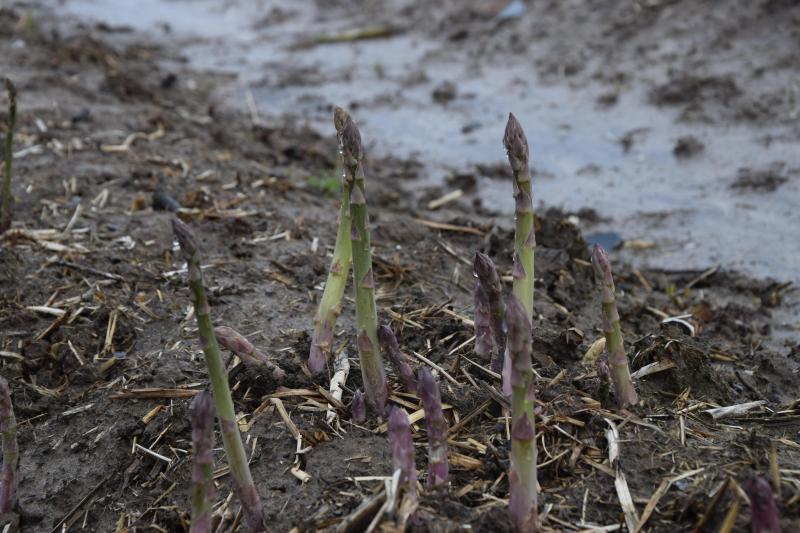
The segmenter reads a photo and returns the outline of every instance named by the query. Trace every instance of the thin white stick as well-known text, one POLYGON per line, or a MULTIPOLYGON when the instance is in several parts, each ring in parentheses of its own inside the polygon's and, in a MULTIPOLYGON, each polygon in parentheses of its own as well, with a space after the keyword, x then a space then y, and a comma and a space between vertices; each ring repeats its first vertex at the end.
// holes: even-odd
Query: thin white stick
MULTIPOLYGON (((343 388, 349 374, 350 365, 346 350, 342 350, 336 357, 334 365, 335 371, 330 383, 330 394, 336 399, 341 401, 343 392, 343 388)), ((328 404, 326 416, 326 421, 331 425, 335 419, 337 414, 332 405, 328 404)))

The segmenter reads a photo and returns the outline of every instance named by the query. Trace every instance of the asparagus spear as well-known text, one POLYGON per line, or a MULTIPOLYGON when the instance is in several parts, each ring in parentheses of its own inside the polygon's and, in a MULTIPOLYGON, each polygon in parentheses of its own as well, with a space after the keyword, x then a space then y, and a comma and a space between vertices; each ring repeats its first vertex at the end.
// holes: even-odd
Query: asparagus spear
POLYGON ((217 326, 214 330, 215 335, 220 345, 225 349, 234 353, 249 367, 257 368, 262 366, 272 371, 272 378, 279 382, 286 378, 286 372, 268 360, 267 356, 259 350, 245 337, 232 328, 225 326, 217 326))
POLYGON ((416 496, 416 473, 414 457, 414 449, 408 416, 404 410, 393 406, 388 419, 388 435, 392 452, 392 459, 393 467, 395 471, 399 469, 401 473, 400 481, 400 485, 406 487, 407 492, 412 496, 416 496))
POLYGON ((491 322, 489 311, 489 306, 485 291, 480 281, 476 281, 474 295, 474 311, 475 353, 480 357, 491 361, 494 347, 494 342, 491 329, 491 322))
POLYGON ((17 425, 14 414, 9 385, 5 379, 0 376, 0 437, 2 441, 2 450, 3 460, 0 475, 0 514, 12 512, 16 504, 18 449, 16 434, 17 425))
POLYGON ((771 485, 763 476, 757 475, 744 482, 744 489, 750 499, 751 517, 751 531, 754 533, 781 533, 780 518, 771 485))
POLYGON ((447 445, 447 423, 443 414, 440 390, 439 385, 428 368, 423 366, 418 371, 419 394, 423 402, 429 446, 429 472, 427 485, 432 488, 447 483, 449 474, 447 445))
MULTIPOLYGON (((351 229, 350 197, 346 181, 346 176, 342 167, 342 182, 338 230, 330 269, 318 310, 314 320, 314 329, 308 363, 309 370, 315 374, 320 373, 324 368, 330 356, 332 346, 334 326, 341 311, 341 303, 350 269, 352 249, 351 229)), ((342 133, 346 123, 350 120, 349 116, 341 107, 336 107, 334 111, 334 124, 336 129, 340 155, 338 164, 343 167, 342 156, 342 133)))
POLYGON ((377 314, 375 300, 372 262, 363 166, 363 153, 360 133, 354 121, 348 117, 344 121, 342 133, 343 162, 348 174, 346 187, 349 194, 352 229, 351 233, 353 272, 356 309, 357 338, 363 382, 368 403, 379 415, 384 413, 387 398, 386 379, 377 336, 377 314))
POLYGON ((627 357, 624 348, 619 316, 615 301, 615 290, 611 266, 607 253, 601 246, 596 245, 592 254, 592 262, 596 283, 600 289, 602 312, 602 325, 605 337, 609 364, 617 401, 620 408, 635 404, 639 401, 630 374, 627 357))
POLYGON ((264 511, 261 501, 252 478, 236 420, 234 406, 218 343, 214 334, 208 301, 205 293, 200 265, 200 254, 195 237, 190 228, 176 217, 173 221, 173 229, 187 263, 189 285, 192 292, 194 308, 201 341, 209 372, 218 419, 220 424, 224 447, 237 494, 241 502, 246 525, 250 531, 262 531, 266 529, 264 511))
POLYGON ((398 376, 402 382, 408 393, 417 393, 417 380, 414 375, 411 366, 409 365, 405 356, 400 349, 396 338, 391 328, 387 325, 384 325, 379 328, 378 333, 379 340, 381 347, 388 357, 398 376))
POLYGON ((503 141, 513 174, 513 191, 515 202, 515 247, 513 271, 513 293, 522 304, 531 322, 533 318, 534 276, 534 259, 535 237, 534 219, 529 161, 529 146, 522 127, 514 115, 510 113, 506 127, 503 141))
MULTIPOLYGON (((479 290, 485 298, 488 309, 489 326, 491 334, 491 342, 492 350, 491 367, 493 371, 500 372, 503 366, 504 333, 505 335, 504 324, 506 308, 503 300, 500 277, 492 260, 487 255, 477 252, 473 264, 474 271, 477 278, 476 289, 476 315, 478 306, 479 290)), ((476 317, 476 329, 478 320, 476 317)))
POLYGON ((191 494, 192 512, 192 521, 190 533, 211 533, 212 529, 211 517, 212 513, 212 501, 214 489, 213 476, 213 453, 214 435, 213 431, 214 415, 213 397, 206 390, 195 396, 191 406, 192 426, 192 439, 194 462, 192 476, 192 490, 191 494))
POLYGON ((361 390, 357 389, 354 394, 351 406, 351 418, 354 423, 359 424, 363 423, 366 419, 366 408, 364 396, 361 390))
POLYGON ((3 188, 2 193, 2 213, 0 216, 0 233, 10 228, 11 224, 11 204, 12 200, 11 181, 13 150, 13 136, 16 119, 16 88, 9 78, 4 79, 8 95, 9 101, 8 128, 6 136, 4 159, 5 159, 3 188))
POLYGON ((535 531, 537 520, 537 502, 536 485, 537 481, 536 458, 536 444, 534 418, 534 384, 531 360, 531 325, 525 309, 516 297, 511 295, 508 302, 506 316, 508 332, 508 351, 512 361, 510 370, 512 393, 512 440, 509 477, 510 487, 509 509, 511 517, 518 531, 535 531))

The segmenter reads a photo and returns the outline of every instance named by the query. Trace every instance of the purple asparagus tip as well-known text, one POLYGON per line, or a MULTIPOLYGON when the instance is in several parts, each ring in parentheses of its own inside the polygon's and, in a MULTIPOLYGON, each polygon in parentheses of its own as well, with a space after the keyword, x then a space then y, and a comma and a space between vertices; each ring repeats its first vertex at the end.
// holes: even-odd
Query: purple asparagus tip
POLYGON ((763 476, 757 475, 748 480, 744 485, 744 489, 749 497, 751 505, 751 529, 752 533, 780 533, 781 529, 778 511, 770 483, 763 476))
POLYGON ((183 252, 184 256, 188 258, 193 256, 197 253, 199 248, 193 232, 188 225, 178 218, 173 218, 172 221, 173 232, 177 239, 183 252))
POLYGON ((488 279, 494 276, 496 272, 495 266, 492 260, 487 255, 480 252, 476 252, 473 264, 474 270, 479 279, 488 279))
POLYGON ((401 486, 405 486, 408 492, 414 496, 416 493, 416 474, 414 456, 414 449, 408 416, 404 410, 393 406, 388 419, 388 433, 392 454, 393 470, 400 470, 401 474, 400 482, 401 486))
POLYGON ((334 112, 333 119, 335 128, 337 132, 337 136, 341 136, 346 125, 347 121, 351 120, 349 114, 342 108, 338 106, 334 107, 334 112))
POLYGON ((341 135, 343 154, 345 164, 350 167, 354 167, 362 162, 363 155, 362 142, 359 129, 353 120, 348 118, 345 122, 341 135))
POLYGON ((424 406, 429 445, 429 467, 428 486, 433 487, 448 483, 449 472, 447 446, 447 423, 444 417, 443 412, 439 385, 427 367, 421 367, 418 372, 419 393, 424 406))
POLYGON ((607 253, 602 246, 596 243, 591 256, 591 260, 596 280, 600 281, 604 280, 609 276, 611 276, 611 264, 607 253))
POLYGON ((503 141, 512 170, 516 172, 520 170, 529 163, 529 148, 527 139, 520 123, 512 113, 509 113, 509 117, 506 126, 503 141))
POLYGON ((397 340, 391 328, 387 325, 381 325, 378 330, 378 336, 380 345, 388 357, 397 374, 406 390, 411 393, 416 393, 418 388, 416 379, 414 375, 411 367, 407 361, 406 357, 401 351, 397 340))
POLYGON ((363 423, 366 419, 366 405, 364 396, 361 390, 357 389, 354 394, 351 406, 351 418, 354 423, 359 424, 363 423))
POLYGON ((225 326, 219 326, 213 329, 219 343, 223 348, 232 352, 238 356, 247 367, 256 368, 263 366, 272 371, 272 377, 277 381, 283 381, 287 375, 281 368, 269 361, 266 355, 255 347, 248 339, 232 328, 225 326))

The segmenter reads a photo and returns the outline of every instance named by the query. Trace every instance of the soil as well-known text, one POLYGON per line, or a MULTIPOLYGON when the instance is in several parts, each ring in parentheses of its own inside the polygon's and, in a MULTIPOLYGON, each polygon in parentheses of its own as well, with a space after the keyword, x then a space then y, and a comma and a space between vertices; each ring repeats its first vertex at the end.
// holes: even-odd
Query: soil
MULTIPOLYGON (((325 398, 316 392, 330 377, 311 378, 304 366, 313 316, 335 239, 336 198, 310 176, 335 175, 336 141, 288 118, 263 125, 210 97, 211 88, 228 82, 226 75, 189 69, 173 48, 115 28, 85 25, 36 4, 0 9, 0 71, 14 80, 20 92, 14 166, 15 221, 0 247, 0 365, 13 390, 20 450, 18 508, 8 519, 23 531, 188 531, 192 433, 187 412, 192 394, 209 386, 181 260, 171 234, 170 196, 201 240, 205 280, 215 323, 240 330, 290 375, 281 384, 232 360, 231 382, 254 478, 274 531, 331 530, 385 484, 368 476, 391 476, 390 451, 378 417, 356 426, 345 408, 334 426, 325 423, 325 398), (280 396, 309 449, 297 455, 297 443, 269 399, 280 396), (295 462, 311 477, 304 483, 289 471, 295 462)), ((537 213, 534 351, 537 372, 540 514, 544 531, 572 531, 626 524, 615 488, 615 471, 624 472, 639 516, 649 508, 645 531, 717 530, 736 500, 742 502, 734 530, 749 528, 749 501, 738 488, 755 473, 765 474, 777 464, 778 500, 784 532, 798 527, 798 344, 776 342, 774 313, 781 309, 790 285, 721 269, 671 271, 634 268, 616 260, 617 298, 633 372, 660 361, 668 368, 638 379, 641 404, 620 412, 584 356, 601 334, 598 296, 588 263, 589 251, 570 213, 550 208, 537 213), (715 421, 706 409, 754 401, 764 402, 747 413, 715 421), (618 427, 622 460, 610 465, 607 429, 618 427)), ((507 513, 508 427, 496 381, 472 361, 472 255, 479 250, 491 255, 504 275, 511 273, 511 216, 474 203, 449 203, 435 213, 435 222, 450 224, 450 230, 432 227, 426 199, 404 193, 418 178, 420 163, 413 160, 374 157, 366 163, 380 319, 393 327, 405 352, 422 354, 449 374, 439 376, 452 432, 450 491, 423 494, 411 531, 511 531, 507 513)), ((783 121, 795 104, 777 94, 768 107, 740 80, 684 69, 657 84, 651 95, 654 105, 684 106, 685 120, 783 121)), ((603 3, 581 20, 559 19, 555 8, 534 32, 561 34, 554 22, 586 30, 586 47, 602 42, 593 59, 635 48, 667 8, 700 25, 694 2, 647 2, 638 16, 603 3)), ((419 28, 439 32, 447 14, 450 39, 458 46, 478 47, 489 15, 443 8, 419 28)), ((336 343, 351 356, 345 404, 360 385, 351 300, 347 298, 338 324, 336 343)), ((221 532, 236 529, 238 506, 225 471, 220 470, 216 510, 221 532)), ((769 1, 740 12, 735 27, 748 32, 747 18, 797 16, 793 3, 769 1)), ((591 76, 579 54, 574 61, 535 64, 541 75, 591 76)), ((779 187, 783 169, 741 173, 745 188, 779 187)), ((416 461, 422 479, 427 471, 425 425, 415 425, 416 461)), ((775 58, 781 68, 764 70, 762 77, 786 75, 797 56, 775 58)), ((399 384, 390 372, 395 402, 412 409, 419 400, 398 394, 399 384)), ((443 103, 462 96, 457 86, 443 86, 436 97, 443 103)), ((512 50, 527 38, 509 31, 503 45, 512 50)), ((495 186, 511 188, 506 169, 497 168, 495 186)), ((610 69, 603 74, 610 84, 624 84, 624 76, 610 69)), ((216 467, 226 465, 222 448, 216 449, 216 467)), ((419 20, 417 7, 406 12, 407 21, 419 20)))

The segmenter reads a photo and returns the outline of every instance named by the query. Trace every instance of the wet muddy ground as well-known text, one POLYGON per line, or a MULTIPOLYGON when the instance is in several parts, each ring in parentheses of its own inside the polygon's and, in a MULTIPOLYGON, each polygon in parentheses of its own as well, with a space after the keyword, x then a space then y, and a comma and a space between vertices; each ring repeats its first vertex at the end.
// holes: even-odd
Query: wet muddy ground
MULTIPOLYGON (((20 90, 15 166, 16 221, 0 247, 0 333, 2 373, 12 383, 21 448, 19 507, 14 517, 23 531, 187 530, 190 463, 189 397, 208 385, 183 270, 170 233, 171 213, 153 208, 153 192, 168 191, 184 206, 181 216, 200 234, 214 322, 238 328, 291 375, 281 386, 238 365, 230 375, 255 478, 275 531, 333 529, 362 502, 380 491, 391 468, 388 445, 378 419, 358 428, 343 410, 339 427, 325 424, 325 399, 316 391, 328 378, 312 380, 304 369, 313 315, 335 238, 336 198, 330 192, 336 152, 334 135, 318 133, 334 99, 309 104, 314 113, 282 117, 258 104, 259 118, 219 97, 231 85, 232 75, 186 63, 170 39, 150 40, 137 31, 63 17, 36 3, 0 9, 0 72, 13 78, 20 90), (296 464, 311 477, 303 483, 289 471, 296 460, 296 441, 269 401, 280 396, 309 449, 296 464)), ((799 525, 797 345, 781 317, 793 290, 784 282, 755 279, 709 260, 699 268, 691 258, 662 269, 627 263, 636 241, 645 249, 650 227, 642 224, 626 250, 614 254, 621 315, 634 371, 639 371, 640 405, 622 413, 613 407, 584 356, 601 333, 598 304, 581 229, 604 231, 604 211, 589 203, 539 211, 534 342, 541 414, 538 420, 542 527, 555 532, 627 526, 615 489, 606 430, 615 424, 621 437, 622 462, 637 516, 647 531, 716 530, 736 501, 741 503, 735 530, 749 528, 749 503, 740 488, 753 473, 774 470, 785 532, 799 525), (706 410, 751 401, 763 402, 745 414, 717 421, 706 410), (662 320, 689 314, 687 325, 662 320)), ((424 494, 412 530, 507 531, 507 422, 491 376, 471 362, 472 254, 483 250, 510 274, 511 210, 477 197, 510 194, 510 181, 499 157, 471 163, 473 171, 452 170, 437 184, 430 175, 442 162, 414 156, 407 132, 381 136, 382 105, 332 93, 364 127, 380 321, 392 324, 406 353, 418 352, 440 366, 444 401, 450 404, 452 480, 447 494, 424 494), (466 195, 436 210, 428 202, 457 187, 466 195), (393 158, 385 147, 396 140, 401 148, 393 158)), ((668 148, 687 160, 724 149, 711 136, 722 129, 776 137, 769 144, 792 146, 798 141, 791 97, 792 56, 749 51, 764 82, 703 73, 693 32, 675 29, 710 14, 685 2, 653 2, 620 12, 601 2, 578 15, 559 4, 529 6, 534 30, 496 19, 499 7, 477 3, 464 10, 445 2, 430 14, 414 2, 389 21, 432 37, 445 32, 447 47, 473 58, 478 66, 510 55, 538 29, 542 43, 534 71, 588 90, 603 83, 596 105, 622 115, 629 85, 670 52, 685 71, 654 83, 651 103, 676 110, 685 129, 668 148), (674 38, 669 51, 642 45, 663 31, 674 38), (612 58, 631 66, 625 78, 602 66, 612 58), (580 61, 568 62, 567 33, 580 61)), ((796 41, 796 8, 789 2, 766 2, 741 9, 706 32, 760 40, 759 24, 787 21, 770 35, 796 41)), ((730 189, 750 202, 766 193, 786 202, 796 190, 795 162, 788 160, 731 173, 730 189)), ((352 301, 346 301, 336 341, 352 356, 345 403, 361 384, 353 334, 352 301)), ((220 530, 233 529, 237 510, 220 448, 217 453, 220 530)), ((368 2, 357 16, 346 2, 313 14, 334 36, 345 12, 361 23, 386 5, 368 2)), ((426 96, 465 114, 470 100, 462 84, 438 85, 426 96)), ((717 44, 715 69, 733 65, 740 40, 717 44)), ((426 438, 422 427, 415 427, 417 467, 424 473, 426 438)), ((536 167, 537 190, 564 176, 536 167)), ((648 135, 633 133, 619 141, 635 151, 648 135)), ((499 117, 488 112, 480 131, 501 130, 499 117)), ((293 11, 267 11, 266 28, 293 11)), ((395 394, 395 401, 412 411, 418 400, 395 394)), ((418 128, 440 123, 422 114, 418 128)), ((778 252, 794 258, 789 240, 778 252)), ((654 233, 664 216, 651 213, 654 233)), ((306 73, 287 86, 309 84, 306 73)), ((277 86, 268 80, 254 94, 277 86)))

